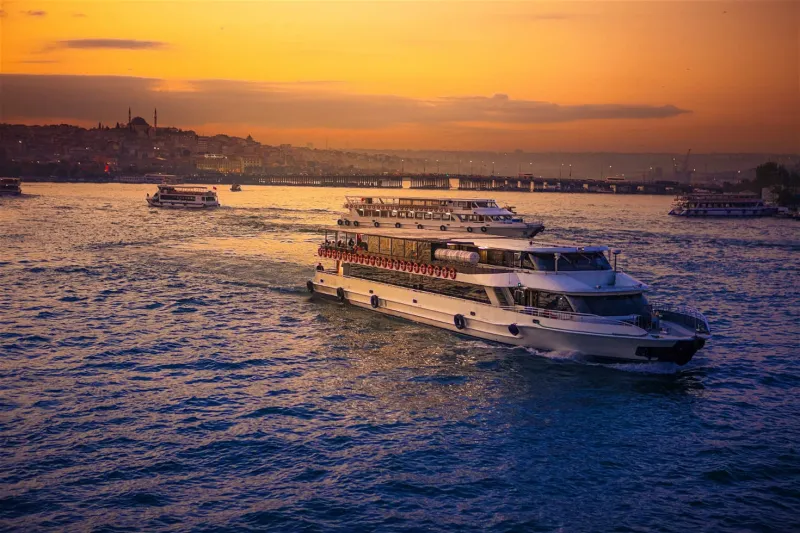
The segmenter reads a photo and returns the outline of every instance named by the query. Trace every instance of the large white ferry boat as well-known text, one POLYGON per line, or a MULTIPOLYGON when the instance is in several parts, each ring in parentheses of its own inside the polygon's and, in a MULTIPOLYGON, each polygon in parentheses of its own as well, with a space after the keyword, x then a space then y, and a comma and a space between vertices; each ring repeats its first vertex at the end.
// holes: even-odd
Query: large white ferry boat
POLYGON ((0 195, 22 195, 21 184, 21 178, 13 178, 5 177, 0 179, 0 195))
POLYGON ((166 185, 158 185, 158 191, 151 197, 148 193, 147 200, 148 204, 152 207, 187 208, 206 208, 219 207, 219 202, 217 196, 216 190, 210 190, 205 187, 182 186, 166 185))
POLYGON ((777 214, 777 208, 765 205, 764 201, 757 196, 744 194, 715 194, 693 194, 677 196, 668 215, 690 217, 748 217, 771 216, 777 214))
POLYGON ((509 207, 499 207, 493 199, 446 198, 381 197, 363 197, 347 196, 344 207, 349 211, 336 222, 341 225, 406 228, 446 230, 457 230, 515 237, 531 238, 545 228, 541 222, 526 222, 509 207))
POLYGON ((537 243, 532 241, 470 234, 463 232, 432 236, 430 231, 387 229, 358 230, 335 227, 325 231, 325 240, 317 251, 321 261, 307 288, 314 294, 336 298, 360 307, 492 341, 549 351, 574 352, 604 361, 641 362, 665 361, 685 365, 710 337, 708 322, 700 312, 690 307, 647 302, 645 295, 650 287, 617 269, 617 253, 604 246, 583 246, 537 243))

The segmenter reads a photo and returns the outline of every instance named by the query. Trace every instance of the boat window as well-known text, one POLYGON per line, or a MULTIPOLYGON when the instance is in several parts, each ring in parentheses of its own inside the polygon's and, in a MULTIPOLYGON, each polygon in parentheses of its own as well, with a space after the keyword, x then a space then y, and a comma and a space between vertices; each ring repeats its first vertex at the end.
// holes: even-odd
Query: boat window
MULTIPOLYGON (((611 266, 605 257, 603 253, 599 252, 586 253, 578 252, 572 253, 562 253, 559 258, 558 265, 558 271, 580 271, 603 270, 610 270, 611 266)), ((523 268, 530 268, 540 271, 555 271, 555 255, 550 253, 524 253, 523 264, 523 268)))
POLYGON ((535 293, 535 303, 531 306, 546 309, 567 312, 574 312, 567 298, 562 294, 539 291, 531 291, 531 298, 533 299, 535 293))
POLYGON ((424 215, 424 219, 427 220, 431 220, 432 218, 432 213, 428 212, 425 212, 424 215))
POLYGON ((441 213, 434 213, 432 216, 433 220, 441 220, 442 216, 441 217, 441 213))
POLYGON ((579 312, 604 316, 625 316, 637 314, 646 314, 647 301, 643 294, 634 294, 632 295, 575 296, 570 298, 574 303, 579 312))
POLYGON ((422 219, 423 217, 423 213, 418 211, 418 212, 415 213, 415 218, 418 219, 422 219))
POLYGON ((450 221, 451 220, 451 216, 450 213, 445 213, 442 215, 442 219, 446 221, 450 221))
POLYGON ((380 237, 380 244, 379 253, 389 255, 391 255, 392 239, 388 237, 380 237))
POLYGON ((405 257, 405 239, 392 239, 392 255, 398 257, 405 257))

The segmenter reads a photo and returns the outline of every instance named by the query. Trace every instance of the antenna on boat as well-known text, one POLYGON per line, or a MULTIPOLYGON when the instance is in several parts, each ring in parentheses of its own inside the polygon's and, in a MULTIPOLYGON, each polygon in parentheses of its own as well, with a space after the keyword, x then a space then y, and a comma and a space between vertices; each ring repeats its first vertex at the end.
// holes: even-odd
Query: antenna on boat
POLYGON ((614 272, 617 272, 617 260, 618 256, 621 252, 621 250, 617 249, 618 250, 613 250, 612 252, 614 256, 614 272))
POLYGON ((557 275, 558 271, 558 263, 561 254, 556 252, 555 254, 554 252, 555 262, 555 272, 557 275))

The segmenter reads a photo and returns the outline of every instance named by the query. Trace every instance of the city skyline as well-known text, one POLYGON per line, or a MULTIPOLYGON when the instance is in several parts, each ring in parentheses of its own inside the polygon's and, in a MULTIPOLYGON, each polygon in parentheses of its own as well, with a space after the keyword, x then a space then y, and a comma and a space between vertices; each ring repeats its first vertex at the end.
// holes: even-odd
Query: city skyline
POLYGON ((128 106, 145 118, 157 107, 162 125, 183 127, 207 135, 222 132, 243 137, 251 134, 262 142, 372 149, 657 152, 732 152, 797 153, 800 149, 796 28, 798 4, 774 2, 670 2, 626 4, 561 2, 472 3, 301 2, 297 3, 203 2, 199 10, 182 1, 141 3, 31 2, 5 2, 0 18, 3 30, 0 121, 30 124, 71 123, 86 126, 122 122, 128 106))

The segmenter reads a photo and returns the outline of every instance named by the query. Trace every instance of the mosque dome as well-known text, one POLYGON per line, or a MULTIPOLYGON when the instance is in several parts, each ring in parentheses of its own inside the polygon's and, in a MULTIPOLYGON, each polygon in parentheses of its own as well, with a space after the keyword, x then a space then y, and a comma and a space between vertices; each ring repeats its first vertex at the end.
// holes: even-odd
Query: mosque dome
POLYGON ((146 121, 146 120, 141 117, 137 116, 132 119, 130 123, 131 126, 140 126, 149 127, 149 125, 146 121))

